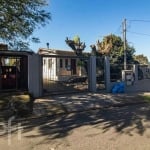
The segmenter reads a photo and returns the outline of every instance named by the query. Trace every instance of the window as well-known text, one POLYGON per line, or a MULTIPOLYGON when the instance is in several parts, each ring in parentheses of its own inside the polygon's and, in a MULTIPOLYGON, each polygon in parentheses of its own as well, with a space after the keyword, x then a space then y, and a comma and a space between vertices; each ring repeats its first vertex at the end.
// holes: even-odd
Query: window
POLYGON ((50 69, 52 66, 52 59, 48 59, 48 68, 50 69))
POLYGON ((46 60, 44 58, 43 62, 44 66, 46 64, 46 60))
POLYGON ((65 68, 69 67, 68 66, 68 59, 65 59, 65 68))
POLYGON ((60 59, 60 68, 63 68, 63 61, 64 60, 60 59))

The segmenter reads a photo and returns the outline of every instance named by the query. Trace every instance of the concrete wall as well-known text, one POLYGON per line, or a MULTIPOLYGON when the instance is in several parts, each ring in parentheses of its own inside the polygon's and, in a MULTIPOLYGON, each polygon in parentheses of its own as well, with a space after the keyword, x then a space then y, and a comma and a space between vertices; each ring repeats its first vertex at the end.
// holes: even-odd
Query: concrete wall
POLYGON ((109 57, 107 56, 105 56, 104 66, 105 70, 105 82, 106 90, 107 92, 111 92, 111 89, 113 85, 111 84, 110 79, 110 64, 109 57))
POLYGON ((88 90, 91 92, 96 92, 96 56, 92 56, 89 58, 88 71, 88 90))
POLYGON ((28 89, 31 94, 33 94, 34 97, 38 97, 42 96, 42 77, 43 79, 42 74, 42 59, 40 55, 36 54, 31 54, 33 55, 29 55, 28 58, 28 89))

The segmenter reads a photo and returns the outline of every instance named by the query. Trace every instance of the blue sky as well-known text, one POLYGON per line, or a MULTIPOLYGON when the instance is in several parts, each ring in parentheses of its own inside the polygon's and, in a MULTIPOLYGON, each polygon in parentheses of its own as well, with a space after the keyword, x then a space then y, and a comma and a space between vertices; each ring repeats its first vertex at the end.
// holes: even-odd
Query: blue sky
POLYGON ((34 32, 34 35, 40 38, 41 43, 37 44, 31 44, 31 48, 36 52, 40 48, 45 48, 48 41, 50 44, 50 48, 54 49, 67 50, 71 49, 66 45, 65 40, 67 36, 72 39, 75 35, 79 35, 81 41, 85 42, 86 46, 86 52, 91 50, 89 46, 92 44, 95 44, 98 39, 101 40, 105 36, 111 34, 111 33, 122 37, 122 23, 125 17, 127 20, 127 40, 130 44, 130 45, 134 46, 136 50, 136 54, 143 54, 147 56, 150 61, 150 0, 75 0, 49 0, 49 5, 47 9, 51 13, 52 19, 49 24, 44 27, 39 29, 34 32))

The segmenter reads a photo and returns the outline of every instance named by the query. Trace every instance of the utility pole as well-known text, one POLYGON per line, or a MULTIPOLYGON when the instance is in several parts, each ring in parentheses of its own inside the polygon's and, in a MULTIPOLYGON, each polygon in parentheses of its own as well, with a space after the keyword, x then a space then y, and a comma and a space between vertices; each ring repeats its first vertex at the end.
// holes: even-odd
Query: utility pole
POLYGON ((125 18, 122 24, 123 28, 123 35, 124 49, 124 70, 128 69, 127 68, 127 62, 126 49, 126 20, 125 18))

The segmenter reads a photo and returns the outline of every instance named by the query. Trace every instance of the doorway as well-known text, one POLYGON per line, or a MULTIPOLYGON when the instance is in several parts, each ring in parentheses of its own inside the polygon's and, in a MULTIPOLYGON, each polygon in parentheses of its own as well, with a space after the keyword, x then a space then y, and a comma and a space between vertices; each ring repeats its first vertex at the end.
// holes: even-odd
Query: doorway
POLYGON ((76 67, 76 59, 71 59, 71 67, 72 75, 76 75, 77 72, 76 67))

